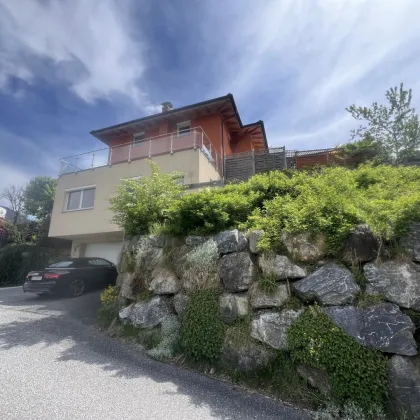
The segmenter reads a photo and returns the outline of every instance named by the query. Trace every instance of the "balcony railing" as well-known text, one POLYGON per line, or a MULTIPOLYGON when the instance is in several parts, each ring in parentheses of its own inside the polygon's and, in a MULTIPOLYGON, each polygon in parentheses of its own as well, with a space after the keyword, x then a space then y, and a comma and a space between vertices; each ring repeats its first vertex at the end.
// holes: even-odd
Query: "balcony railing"
POLYGON ((149 158, 165 154, 172 154, 181 151, 192 149, 200 149, 209 161, 222 176, 223 172, 223 162, 209 138, 201 127, 194 127, 189 132, 180 134, 176 132, 149 138, 138 142, 125 144, 108 148, 101 149, 61 159, 60 175, 78 172, 84 170, 142 159, 149 158))

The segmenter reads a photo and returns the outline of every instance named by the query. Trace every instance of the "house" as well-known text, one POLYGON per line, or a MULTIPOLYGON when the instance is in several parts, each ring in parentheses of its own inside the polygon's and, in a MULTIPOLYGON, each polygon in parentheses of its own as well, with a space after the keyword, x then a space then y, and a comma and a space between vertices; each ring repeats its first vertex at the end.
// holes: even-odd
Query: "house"
POLYGON ((104 143, 104 148, 79 155, 61 159, 61 167, 52 214, 49 236, 72 240, 72 256, 98 256, 116 262, 123 239, 123 233, 119 227, 111 222, 112 214, 109 210, 108 198, 116 192, 116 188, 122 179, 139 177, 147 175, 151 172, 146 159, 151 158, 164 172, 178 171, 185 174, 183 182, 193 188, 199 188, 224 178, 224 160, 227 155, 267 148, 267 141, 263 121, 244 125, 239 115, 233 96, 229 94, 224 96, 176 109, 168 102, 162 103, 162 112, 157 114, 112 126, 92 131, 92 135, 104 143))

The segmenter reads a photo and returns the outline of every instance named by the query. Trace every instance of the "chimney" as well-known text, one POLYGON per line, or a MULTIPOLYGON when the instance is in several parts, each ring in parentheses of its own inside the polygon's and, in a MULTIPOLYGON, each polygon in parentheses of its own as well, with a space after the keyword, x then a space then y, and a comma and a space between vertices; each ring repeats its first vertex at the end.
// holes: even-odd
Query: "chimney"
POLYGON ((162 108, 162 113, 164 113, 172 110, 173 108, 173 106, 171 102, 164 102, 161 104, 162 108))

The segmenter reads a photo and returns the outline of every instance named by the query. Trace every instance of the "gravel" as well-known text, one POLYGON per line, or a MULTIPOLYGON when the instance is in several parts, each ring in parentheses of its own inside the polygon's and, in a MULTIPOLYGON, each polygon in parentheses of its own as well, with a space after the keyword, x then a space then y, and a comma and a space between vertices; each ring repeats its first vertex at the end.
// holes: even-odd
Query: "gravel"
POLYGON ((307 414, 262 396, 236 389, 233 385, 200 375, 172 365, 165 364, 149 359, 133 346, 107 336, 95 328, 96 314, 99 304, 99 292, 94 292, 75 299, 43 298, 23 294, 21 288, 0 288, 0 395, 2 420, 81 419, 86 420, 129 419, 169 419, 174 420, 225 419, 257 420, 274 419, 310 419, 307 414))

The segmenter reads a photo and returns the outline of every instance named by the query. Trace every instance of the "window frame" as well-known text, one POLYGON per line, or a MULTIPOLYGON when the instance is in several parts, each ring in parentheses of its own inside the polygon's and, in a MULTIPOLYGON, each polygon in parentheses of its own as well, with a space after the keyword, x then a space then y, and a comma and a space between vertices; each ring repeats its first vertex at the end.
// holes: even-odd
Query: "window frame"
POLYGON ((96 185, 88 185, 90 186, 76 187, 78 188, 66 189, 65 192, 65 199, 63 212, 72 212, 76 211, 89 210, 94 208, 94 204, 96 196, 96 185), (93 201, 93 206, 89 207, 82 207, 84 192, 86 190, 93 190, 91 189, 95 190, 93 201), (79 207, 75 209, 68 209, 70 198, 71 193, 79 192, 80 191, 81 192, 79 202, 79 207))
POLYGON ((181 122, 180 122, 176 124, 177 128, 177 137, 185 136, 190 134, 192 129, 191 125, 191 121, 189 120, 181 122), (188 125, 189 127, 188 132, 180 132, 180 130, 183 126, 187 126, 188 125))
POLYGON ((146 133, 147 132, 144 131, 140 132, 133 134, 132 138, 132 142, 131 143, 132 147, 136 147, 140 145, 146 141, 146 133), (140 136, 144 137, 140 140, 136 140, 136 137, 140 137, 140 136))

